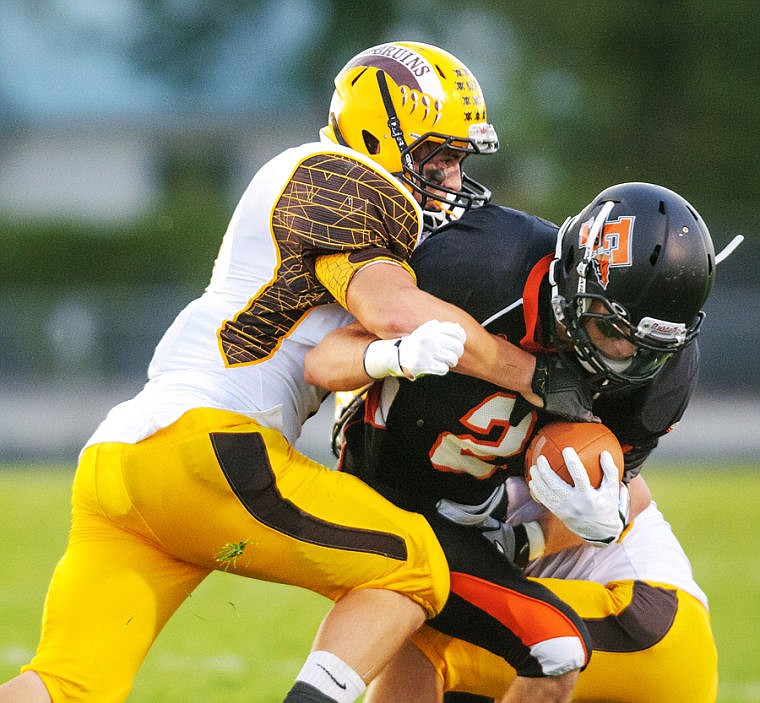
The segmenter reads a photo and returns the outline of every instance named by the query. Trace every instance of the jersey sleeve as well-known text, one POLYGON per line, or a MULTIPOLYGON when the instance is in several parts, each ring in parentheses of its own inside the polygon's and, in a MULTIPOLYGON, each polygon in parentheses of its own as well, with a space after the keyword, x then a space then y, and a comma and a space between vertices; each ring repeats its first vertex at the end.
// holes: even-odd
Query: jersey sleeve
POLYGON ((340 304, 347 309, 347 289, 354 274, 363 267, 374 263, 384 262, 402 266, 414 280, 416 276, 410 265, 405 261, 401 261, 388 255, 385 249, 369 248, 355 252, 343 252, 321 256, 316 259, 315 272, 318 279, 340 304))
POLYGON ((235 250, 247 247, 251 254, 247 269, 235 273, 244 277, 248 269, 258 266, 262 274, 251 285, 250 296, 235 314, 222 322, 217 333, 220 351, 227 367, 259 363, 270 358, 313 308, 337 302, 345 303, 345 291, 356 264, 381 257, 402 264, 408 260, 419 236, 421 213, 411 194, 393 176, 349 151, 310 150, 300 153, 288 150, 274 166, 274 161, 255 175, 264 184, 250 192, 265 191, 266 196, 256 199, 253 195, 236 211, 228 232, 233 231, 225 251, 227 262, 241 259, 235 250), (339 254, 321 270, 320 276, 316 271, 317 260, 339 254))
POLYGON ((400 261, 408 259, 419 235, 420 217, 413 200, 404 187, 393 178, 346 154, 326 152, 314 154, 299 162, 286 184, 273 210, 271 223, 275 236, 284 251, 298 252, 303 258, 305 265, 313 270, 315 260, 320 255, 371 248, 384 250, 384 255, 400 261))

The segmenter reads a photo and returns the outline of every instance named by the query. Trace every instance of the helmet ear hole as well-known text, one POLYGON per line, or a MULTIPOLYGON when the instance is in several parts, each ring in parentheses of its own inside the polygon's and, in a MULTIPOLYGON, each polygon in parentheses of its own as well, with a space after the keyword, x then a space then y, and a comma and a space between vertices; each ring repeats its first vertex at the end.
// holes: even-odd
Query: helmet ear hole
POLYGON ((380 150, 380 140, 371 133, 366 130, 362 130, 362 136, 367 152, 371 155, 375 155, 379 154, 380 150))

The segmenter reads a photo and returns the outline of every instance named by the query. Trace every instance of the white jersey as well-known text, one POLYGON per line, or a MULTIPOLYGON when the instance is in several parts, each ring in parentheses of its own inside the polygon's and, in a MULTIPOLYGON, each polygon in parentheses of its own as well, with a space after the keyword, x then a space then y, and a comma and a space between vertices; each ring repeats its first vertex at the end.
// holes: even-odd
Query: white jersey
MULTIPOLYGON (((635 519, 620 541, 604 547, 582 545, 534 560, 527 565, 526 575, 536 577, 586 580, 605 584, 612 581, 633 579, 670 584, 691 594, 707 607, 708 601, 706 595, 693 579, 692 568, 688 558, 669 525, 653 501, 635 519)), ((530 498, 527 486, 523 480, 509 478, 507 484, 509 499, 509 511, 507 522, 516 524, 535 519, 542 508, 530 498)))
POLYGON ((224 236, 207 290, 181 312, 160 340, 149 367, 147 384, 137 396, 113 408, 86 444, 113 442, 135 443, 172 423, 191 408, 205 407, 229 410, 246 415, 282 433, 292 444, 299 436, 302 424, 316 411, 327 392, 304 382, 304 355, 330 331, 353 319, 315 274, 314 265, 318 256, 357 251, 357 266, 377 258, 406 261, 419 236, 421 211, 409 193, 392 175, 363 155, 335 144, 308 143, 283 152, 259 169, 239 202, 224 236))

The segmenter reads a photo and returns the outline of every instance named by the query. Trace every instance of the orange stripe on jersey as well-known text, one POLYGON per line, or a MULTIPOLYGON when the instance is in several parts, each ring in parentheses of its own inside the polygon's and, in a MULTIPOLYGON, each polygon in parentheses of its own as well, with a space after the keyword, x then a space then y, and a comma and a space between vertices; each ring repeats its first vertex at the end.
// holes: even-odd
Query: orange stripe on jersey
POLYGON ((471 575, 457 572, 451 572, 451 592, 463 598, 501 623, 513 633, 528 647, 546 640, 559 637, 576 637, 583 643, 583 638, 570 619, 558 609, 548 603, 511 589, 471 575))
POLYGON ((363 421, 367 424, 375 428, 386 429, 386 425, 381 408, 381 398, 383 386, 382 382, 377 382, 370 385, 366 395, 363 421))
POLYGON ((538 338, 543 336, 539 323, 539 292, 540 286, 548 273, 551 262, 554 258, 552 254, 548 254, 537 262, 529 274, 523 292, 523 311, 526 328, 526 334, 520 343, 521 347, 532 352, 543 352, 553 350, 543 344, 543 340, 538 338))

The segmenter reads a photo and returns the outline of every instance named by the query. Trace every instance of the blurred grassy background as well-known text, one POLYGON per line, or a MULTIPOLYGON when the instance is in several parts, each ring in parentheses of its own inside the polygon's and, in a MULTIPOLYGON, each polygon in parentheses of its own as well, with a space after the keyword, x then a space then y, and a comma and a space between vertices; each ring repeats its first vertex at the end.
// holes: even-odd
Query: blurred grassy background
MULTIPOLYGON (((130 700, 136 703, 183 703, 189 699, 216 703, 271 703, 285 695, 301 665, 318 625, 330 604, 322 597, 293 588, 251 581, 219 572, 208 578, 181 608, 162 633, 141 670, 130 700)), ((760 699, 760 547, 746 532, 754 524, 760 492, 760 475, 753 465, 683 467, 652 464, 647 474, 653 492, 691 559, 697 580, 710 597, 713 625, 719 652, 720 684, 719 703, 757 703, 760 699)), ((37 641, 41 611, 48 578, 67 541, 70 468, 14 466, 0 472, 0 532, 3 536, 0 585, 0 680, 10 678, 31 655, 37 641)))

